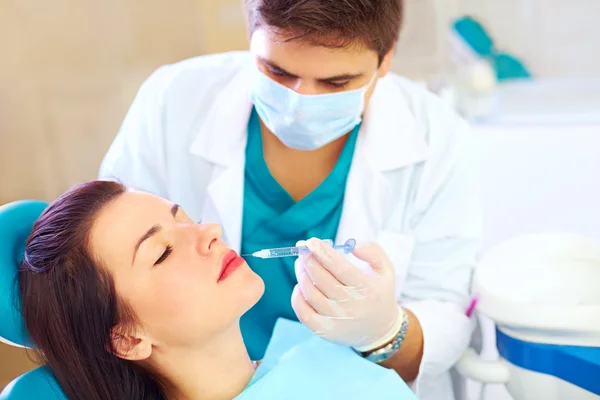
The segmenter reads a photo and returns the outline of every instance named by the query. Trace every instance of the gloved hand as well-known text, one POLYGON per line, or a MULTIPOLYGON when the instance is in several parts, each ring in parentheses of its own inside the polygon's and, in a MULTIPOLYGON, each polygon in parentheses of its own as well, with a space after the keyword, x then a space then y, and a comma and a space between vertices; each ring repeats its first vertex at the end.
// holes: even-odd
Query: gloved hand
POLYGON ((395 274, 393 265, 383 250, 379 245, 370 243, 357 245, 353 253, 357 258, 368 263, 371 268, 366 271, 356 266, 327 244, 317 239, 297 243, 309 247, 311 254, 299 256, 295 264, 295 270, 298 281, 292 295, 292 305, 299 320, 316 334, 330 341, 355 348, 358 352, 366 352, 379 348, 391 341, 399 331, 402 323, 403 314, 395 300, 395 274))

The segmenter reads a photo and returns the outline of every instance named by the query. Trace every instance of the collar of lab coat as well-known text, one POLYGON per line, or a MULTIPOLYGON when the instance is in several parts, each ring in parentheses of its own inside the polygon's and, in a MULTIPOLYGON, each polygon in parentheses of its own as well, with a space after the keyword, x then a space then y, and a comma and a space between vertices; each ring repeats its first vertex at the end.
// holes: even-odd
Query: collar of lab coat
MULTIPOLYGON (((363 123, 361 137, 357 144, 357 150, 363 153, 371 167, 382 172, 396 169, 427 159, 427 146, 422 127, 418 126, 406 97, 399 86, 392 81, 392 77, 388 76, 379 80, 369 103, 363 123)), ((215 164, 228 166, 239 162, 245 150, 247 134, 247 126, 252 106, 250 98, 250 83, 253 64, 239 71, 230 82, 220 91, 210 109, 207 116, 190 148, 191 153, 202 157, 215 164)))

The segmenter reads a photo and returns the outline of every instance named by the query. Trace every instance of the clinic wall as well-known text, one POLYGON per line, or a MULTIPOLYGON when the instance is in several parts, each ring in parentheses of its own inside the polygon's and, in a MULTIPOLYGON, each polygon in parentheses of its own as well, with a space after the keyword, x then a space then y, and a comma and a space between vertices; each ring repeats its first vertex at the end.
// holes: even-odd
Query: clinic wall
POLYGON ((600 0, 502 0, 459 0, 458 8, 463 13, 473 15, 480 19, 490 31, 501 49, 506 49, 523 58, 536 75, 542 77, 560 77, 587 78, 600 76, 600 46, 597 41, 600 36, 600 0))
POLYGON ((479 19, 490 32, 498 47, 520 57, 537 77, 554 77, 587 78, 600 76, 600 46, 596 40, 600 35, 600 1, 596 0, 448 0, 404 0, 406 5, 406 18, 395 55, 393 70, 414 79, 425 80, 444 73, 448 68, 447 46, 446 41, 449 28, 454 18, 463 15, 472 15, 479 19))
POLYGON ((425 81, 443 72, 446 65, 446 38, 451 21, 460 13, 460 0, 404 0, 405 7, 403 24, 398 43, 395 50, 392 71, 416 80, 425 81))
POLYGON ((26 197, 51 200, 72 184, 94 178, 103 154, 112 140, 141 82, 158 66, 201 54, 227 50, 243 49, 247 47, 241 0, 182 0, 175 2, 156 0, 137 1, 131 0, 92 2, 75 2, 64 0, 45 2, 2 0, 0 6, 0 156, 3 165, 0 171, 0 203, 26 197))

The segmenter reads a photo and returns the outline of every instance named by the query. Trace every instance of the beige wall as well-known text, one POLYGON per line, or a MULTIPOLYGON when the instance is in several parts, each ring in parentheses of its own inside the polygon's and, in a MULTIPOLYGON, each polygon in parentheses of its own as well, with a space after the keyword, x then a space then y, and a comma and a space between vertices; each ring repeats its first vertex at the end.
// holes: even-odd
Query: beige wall
POLYGON ((426 80, 435 75, 442 73, 445 66, 446 56, 446 37, 452 19, 458 15, 459 9, 459 0, 404 0, 406 9, 403 25, 395 55, 392 70, 397 73, 418 80, 426 80))
POLYGON ((47 2, 4 0, 0 2, 0 132, 0 159, 3 167, 0 171, 0 203, 27 197, 51 200, 73 183, 94 178, 100 161, 112 139, 138 87, 151 71, 160 65, 200 54, 247 47, 240 0, 184 0, 169 2, 163 0, 82 2, 62 0, 47 2))
POLYGON ((0 342, 0 391, 13 379, 20 374, 30 370, 36 366, 31 360, 29 356, 35 356, 26 354, 25 350, 18 348, 8 346, 0 342))

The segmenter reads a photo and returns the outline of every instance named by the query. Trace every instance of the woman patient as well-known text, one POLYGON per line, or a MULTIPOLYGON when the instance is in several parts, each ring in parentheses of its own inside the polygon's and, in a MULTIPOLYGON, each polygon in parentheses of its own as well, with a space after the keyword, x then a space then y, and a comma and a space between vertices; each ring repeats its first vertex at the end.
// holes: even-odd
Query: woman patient
POLYGON ((37 221, 28 240, 19 276, 23 315, 29 332, 45 362, 54 372, 66 395, 71 399, 101 400, 164 399, 233 399, 245 390, 255 373, 256 365, 249 357, 243 342, 239 324, 240 317, 258 301, 264 290, 264 283, 223 240, 220 226, 193 222, 181 208, 165 200, 143 192, 130 191, 117 182, 95 181, 71 189, 51 204, 37 221))

